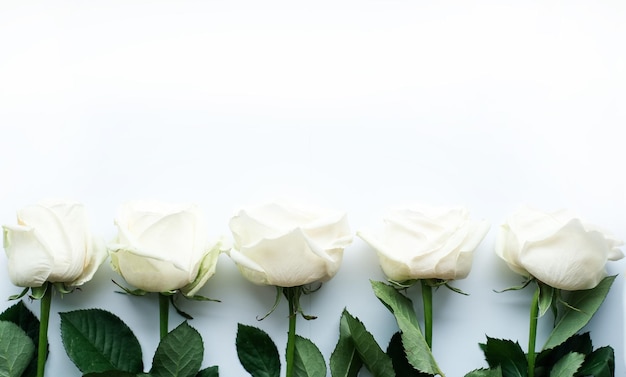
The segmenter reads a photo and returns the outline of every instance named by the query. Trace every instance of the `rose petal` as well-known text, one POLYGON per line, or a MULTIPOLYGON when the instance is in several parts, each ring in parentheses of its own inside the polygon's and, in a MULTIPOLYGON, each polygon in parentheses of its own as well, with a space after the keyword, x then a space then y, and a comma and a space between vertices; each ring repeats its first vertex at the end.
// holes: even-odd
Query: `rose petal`
POLYGON ((93 237, 91 244, 88 249, 87 254, 86 263, 84 267, 81 275, 74 281, 69 284, 73 286, 78 286, 82 285, 86 282, 90 281, 97 270, 107 257, 108 255, 105 243, 102 239, 93 237))
POLYGON ((574 290, 589 289, 595 287, 606 275, 604 268, 609 250, 603 235, 595 231, 587 232, 579 219, 572 219, 553 235, 542 240, 527 243, 521 253, 520 261, 528 272, 539 280, 553 287, 568 290, 574 290))
POLYGON ((222 250, 222 243, 218 241, 218 242, 211 246, 199 263, 198 272, 194 280, 189 284, 180 290, 187 296, 193 296, 197 293, 199 289, 203 287, 211 276, 215 273, 218 258, 222 250))
POLYGON ((86 243, 85 234, 86 215, 82 205, 75 203, 70 203, 44 202, 44 204, 32 205, 18 211, 18 222, 31 226, 35 229, 40 240, 50 252, 54 260, 53 267, 49 277, 49 281, 60 282, 71 282, 81 274, 84 260, 86 243))
POLYGON ((340 263, 340 256, 335 253, 334 261, 329 261, 318 257, 312 250, 310 240, 301 229, 295 229, 285 235, 274 239, 264 239, 252 247, 241 248, 240 252, 262 269, 266 278, 266 283, 254 281, 259 284, 266 284, 287 287, 302 285, 318 281, 326 281, 332 277, 332 272, 337 270, 327 266, 340 263))
POLYGON ((167 292, 181 288, 190 283, 189 278, 189 273, 185 270, 179 269, 170 262, 151 258, 144 255, 138 255, 126 250, 118 250, 111 253, 113 269, 120 273, 128 283, 138 288, 148 292, 167 292))
POLYGON ((4 246, 8 259, 8 267, 9 277, 14 285, 24 287, 39 287, 47 280, 52 270, 54 261, 50 252, 37 236, 37 232, 31 227, 27 226, 3 226, 3 234, 4 246))

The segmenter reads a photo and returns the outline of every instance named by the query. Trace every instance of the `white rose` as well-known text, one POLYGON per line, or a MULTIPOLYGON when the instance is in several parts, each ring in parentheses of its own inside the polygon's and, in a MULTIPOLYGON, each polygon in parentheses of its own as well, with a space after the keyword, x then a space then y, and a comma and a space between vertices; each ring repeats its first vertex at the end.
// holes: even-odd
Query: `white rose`
POLYGON ((399 282, 416 279, 436 279, 449 280, 465 278, 470 272, 474 251, 489 229, 488 223, 484 221, 474 222, 470 220, 468 210, 464 208, 456 208, 421 206, 414 206, 410 208, 394 209, 389 211, 384 218, 384 228, 357 232, 359 236, 378 252, 380 264, 386 276, 391 280, 399 282))
POLYGON ((90 233, 85 209, 82 204, 62 201, 48 201, 29 206, 16 212, 18 225, 3 225, 4 246, 8 259, 9 276, 13 284, 24 287, 41 287, 45 282, 64 283, 70 286, 79 286, 91 279, 99 266, 107 258, 106 249, 101 239, 95 238, 90 233))
POLYGON ((547 213, 525 207, 520 209, 508 218, 505 224, 501 225, 496 240, 496 252, 508 265, 516 273, 526 276, 531 276, 552 287, 567 290, 593 289, 606 275, 605 266, 608 260, 617 260, 623 257, 622 251, 617 247, 623 243, 601 232, 595 227, 582 221, 567 211, 563 210, 547 213))
POLYGON ((283 287, 293 287, 319 281, 323 282, 329 280, 336 274, 341 262, 344 248, 352 242, 352 236, 345 213, 321 208, 308 208, 277 203, 271 203, 241 211, 231 219, 229 225, 234 237, 234 247, 229 254, 244 276, 253 283, 263 285, 273 285, 283 287))
POLYGON ((109 246, 112 266, 129 284, 147 292, 167 292, 180 289, 186 296, 193 296, 215 272, 217 260, 221 250, 221 243, 208 244, 208 227, 200 211, 195 205, 175 204, 151 201, 135 201, 122 206, 115 220, 118 231, 117 241, 109 246))

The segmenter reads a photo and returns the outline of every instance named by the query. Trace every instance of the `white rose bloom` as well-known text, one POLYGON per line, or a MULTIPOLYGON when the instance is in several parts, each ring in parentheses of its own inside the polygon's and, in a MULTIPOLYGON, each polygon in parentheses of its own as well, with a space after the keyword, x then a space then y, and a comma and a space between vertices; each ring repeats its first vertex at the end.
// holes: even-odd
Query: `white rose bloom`
POLYGON ((242 210, 230 220, 229 225, 234 237, 234 247, 229 254, 244 276, 253 283, 263 285, 273 285, 283 287, 294 287, 319 281, 323 282, 332 278, 337 272, 341 262, 344 248, 352 242, 352 236, 345 213, 321 208, 309 208, 278 203, 270 203, 256 207, 242 210))
POLYGON ((208 244, 208 226, 200 211, 195 205, 166 203, 151 201, 135 201, 122 206, 115 220, 118 231, 117 241, 109 246, 112 266, 129 284, 148 292, 167 292, 180 289, 186 296, 193 296, 215 272, 217 260, 222 248, 221 242, 208 244))
POLYGON ((470 220, 468 210, 463 208, 435 207, 416 205, 409 208, 393 209, 388 211, 384 218, 384 228, 357 232, 359 236, 378 252, 380 264, 386 276, 391 280, 399 282, 416 279, 434 279, 451 280, 465 278, 470 272, 474 251, 489 230, 489 224, 484 221, 475 222, 470 220))
POLYGON ((18 225, 3 225, 4 246, 8 259, 9 277, 13 284, 24 287, 41 287, 45 282, 64 283, 70 286, 79 286, 91 279, 99 266, 107 258, 106 249, 102 240, 92 236, 89 230, 86 212, 83 205, 75 202, 59 201, 48 201, 29 206, 16 212, 18 225))
POLYGON ((622 251, 618 248, 623 243, 598 230, 595 226, 585 223, 569 212, 564 210, 548 213, 525 207, 520 209, 508 218, 505 224, 501 225, 496 240, 496 252, 508 265, 512 270, 521 275, 531 276, 552 287, 567 290, 580 290, 594 288, 606 275, 605 266, 608 260, 617 260, 623 257, 622 251))

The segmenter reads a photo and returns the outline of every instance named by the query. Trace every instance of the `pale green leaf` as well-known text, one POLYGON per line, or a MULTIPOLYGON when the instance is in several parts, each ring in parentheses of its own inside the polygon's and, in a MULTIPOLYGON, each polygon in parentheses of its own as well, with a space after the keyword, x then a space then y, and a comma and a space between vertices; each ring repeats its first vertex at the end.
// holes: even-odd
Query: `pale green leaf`
POLYGON ((35 345, 25 331, 13 322, 5 321, 0 321, 0 377, 20 377, 31 361, 35 352, 35 345))
POLYGON ((574 376, 583 363, 585 359, 585 355, 578 353, 569 353, 559 360, 553 367, 550 372, 550 377, 574 377, 574 376))
POLYGON ((542 283, 538 283, 540 292, 538 305, 539 309, 538 317, 542 317, 552 306, 552 304, 555 294, 555 288, 548 285, 542 283))
POLYGON ((362 322, 361 322, 344 309, 341 319, 342 323, 340 329, 347 332, 343 335, 351 338, 361 360, 374 377, 391 377, 395 376, 391 358, 383 351, 375 340, 371 333, 368 332, 362 322))
POLYGON ((323 356, 317 346, 309 340, 296 334, 295 341, 295 351, 293 363, 294 377, 326 377, 326 365, 323 356))
POLYGON ((544 345, 543 349, 550 349, 562 343, 570 337, 575 334, 587 324, 603 303, 616 276, 609 276, 604 279, 593 289, 570 292, 566 299, 569 306, 564 308, 564 312, 559 318, 553 330, 544 345))
POLYGON ((380 282, 376 282, 372 281, 371 283, 375 294, 379 299, 391 312, 394 316, 402 333, 402 342, 406 351, 409 363, 418 370, 433 375, 442 374, 420 329, 418 320, 414 310, 412 301, 396 290, 393 286, 380 282))
MULTIPOLYGON (((38 318, 24 305, 23 301, 19 301, 14 305, 5 310, 0 316, 0 321, 6 320, 16 324, 25 331, 35 345, 37 345, 39 340, 39 330, 40 322, 38 318)), ((38 350, 35 346, 35 352, 30 363, 24 372, 23 372, 21 377, 35 377, 37 372, 37 362, 38 350)), ((47 351, 46 353, 46 359, 47 357, 47 351)))

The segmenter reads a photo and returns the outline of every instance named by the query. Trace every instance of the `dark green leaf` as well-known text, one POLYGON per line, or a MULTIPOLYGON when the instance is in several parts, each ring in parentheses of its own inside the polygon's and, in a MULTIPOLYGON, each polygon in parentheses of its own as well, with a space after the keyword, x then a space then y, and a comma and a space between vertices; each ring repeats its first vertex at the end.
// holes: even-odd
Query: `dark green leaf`
POLYGON ((393 286, 380 282, 372 282, 371 283, 375 294, 379 299, 392 313, 396 319, 402 335, 402 341, 407 354, 407 359, 413 367, 423 372, 433 375, 442 374, 422 334, 413 306, 412 301, 396 290, 393 286))
POLYGON ((356 377, 363 364, 353 342, 349 329, 345 321, 340 321, 339 340, 330 358, 330 368, 332 377, 356 377))
POLYGON ((296 334, 295 341, 295 351, 293 368, 294 370, 294 376, 299 377, 326 377, 326 365, 323 356, 317 346, 309 340, 296 334))
POLYGON ((502 372, 499 366, 495 368, 489 369, 481 369, 475 370, 465 375, 465 377, 502 377, 502 372))
POLYGON ((614 351, 612 347, 607 346, 599 348, 587 356, 582 366, 576 376, 610 377, 615 376, 615 364, 614 351))
POLYGON ((504 340, 487 337, 487 344, 480 344, 490 368, 495 368, 500 366, 503 375, 509 377, 527 377, 527 361, 526 356, 519 344, 519 343, 508 340, 504 340))
POLYGON ((238 357, 244 369, 254 377, 280 377, 280 357, 276 346, 267 333, 255 327, 239 324, 236 339, 236 345, 238 357))
POLYGON ((391 339, 387 349, 387 354, 391 357, 393 366, 396 376, 409 377, 428 377, 432 375, 418 371, 412 366, 408 362, 404 348, 402 344, 401 336, 401 332, 396 332, 391 339))
POLYGON ((540 352, 537 357, 536 364, 537 368, 547 373, 558 361, 566 355, 572 352, 580 353, 585 355, 590 354, 593 350, 591 339, 588 332, 583 334, 577 334, 569 338, 557 347, 540 352))
POLYGON ((345 331, 344 335, 351 338, 361 360, 374 377, 390 377, 395 376, 392 362, 389 356, 384 353, 372 335, 366 329, 362 322, 361 322, 344 309, 341 319, 340 331, 345 331))
MULTIPOLYGON (((38 343, 40 320, 24 305, 23 301, 20 301, 4 311, 0 316, 0 320, 4 320, 12 322, 16 324, 25 331, 35 345, 39 344, 38 343)), ((24 372, 22 373, 22 377, 35 377, 37 372, 37 360, 38 350, 35 346, 35 353, 30 363, 24 372)))
POLYGON ((585 358, 585 355, 578 353, 569 353, 559 360, 554 366, 550 372, 550 377, 574 377, 575 374, 582 365, 585 358))
POLYGON ((219 377, 219 370, 218 366, 212 366, 199 371, 196 377, 219 377))
POLYGON ((143 368, 142 353, 139 342, 128 326, 118 317, 109 312, 98 309, 91 309, 61 313, 61 337, 67 354, 81 372, 90 373, 118 370, 134 373, 142 372, 143 368))
POLYGON ((30 363, 35 352, 35 345, 26 333, 15 323, 7 321, 0 321, 0 352, 0 377, 20 377, 30 363))
POLYGON ((557 323, 546 342, 543 348, 546 349, 552 348, 560 344, 584 327, 589 321, 599 308, 605 299, 616 276, 609 276, 604 279, 593 289, 569 292, 571 293, 565 298, 568 304, 571 308, 565 308, 557 323))
POLYGON ((150 376, 155 377, 194 377, 200 369, 204 353, 204 347, 201 335, 193 328, 186 323, 188 322, 184 322, 167 334, 161 341, 154 355, 152 367, 150 371, 150 376))

